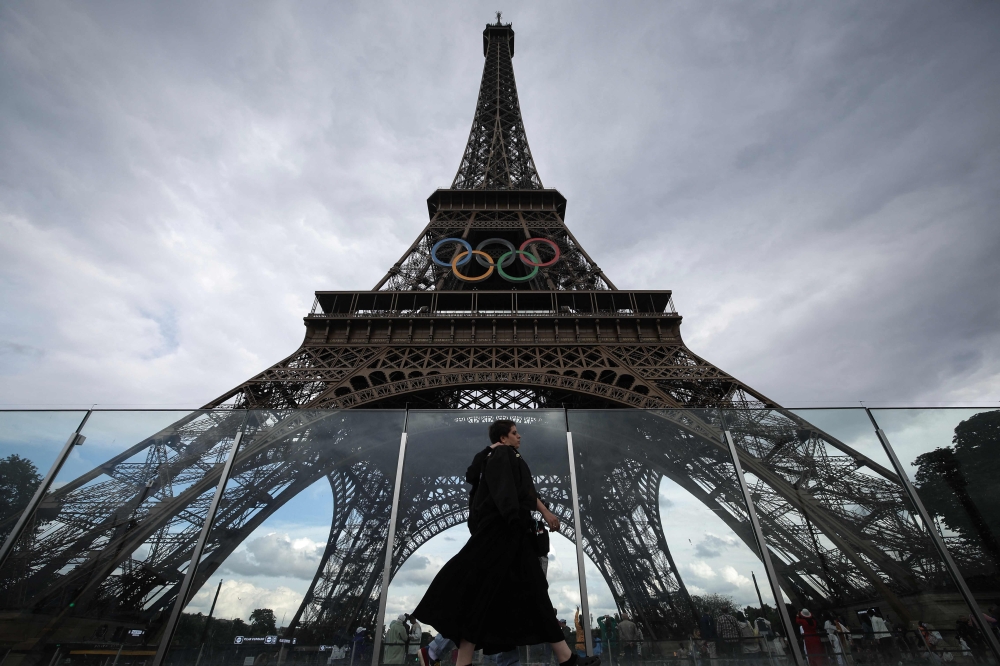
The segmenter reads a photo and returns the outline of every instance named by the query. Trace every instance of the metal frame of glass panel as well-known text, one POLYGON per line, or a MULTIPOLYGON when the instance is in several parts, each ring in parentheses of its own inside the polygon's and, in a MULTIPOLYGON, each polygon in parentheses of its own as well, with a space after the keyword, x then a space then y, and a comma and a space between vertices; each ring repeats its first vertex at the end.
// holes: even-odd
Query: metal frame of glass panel
MULTIPOLYGON (((406 428, 409 414, 407 410, 401 435, 393 493, 388 535, 385 552, 385 559, 376 625, 376 632, 384 623, 390 577, 398 511, 403 475, 407 438, 406 428)), ((377 635, 373 645, 372 656, 372 666, 378 666, 382 644, 381 638, 377 635)))
POLYGON ((30 519, 33 515, 75 446, 82 445, 86 437, 80 434, 94 410, 88 410, 75 430, 68 439, 48 472, 25 508, 11 532, 0 549, 0 568, 2 568, 13 548, 21 536, 30 519))

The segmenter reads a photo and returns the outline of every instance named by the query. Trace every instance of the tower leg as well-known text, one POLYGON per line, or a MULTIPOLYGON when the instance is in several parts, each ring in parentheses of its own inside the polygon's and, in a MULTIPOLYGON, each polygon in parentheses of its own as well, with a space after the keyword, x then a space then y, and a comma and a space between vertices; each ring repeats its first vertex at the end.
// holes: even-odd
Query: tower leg
POLYGON ((373 627, 384 566, 381 555, 385 552, 391 506, 392 484, 378 468, 368 462, 360 462, 346 469, 335 470, 328 476, 334 493, 334 515, 328 542, 316 574, 309 589, 289 626, 300 633, 307 632, 315 641, 332 640, 336 637, 349 634, 357 626, 373 627))

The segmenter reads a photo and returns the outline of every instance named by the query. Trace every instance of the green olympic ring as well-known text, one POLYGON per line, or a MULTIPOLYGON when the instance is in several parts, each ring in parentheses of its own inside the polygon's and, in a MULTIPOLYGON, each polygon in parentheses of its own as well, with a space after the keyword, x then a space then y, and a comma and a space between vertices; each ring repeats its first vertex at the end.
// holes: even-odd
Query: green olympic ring
POLYGON ((501 255, 496 262, 495 266, 500 276, 506 280, 512 282, 522 282, 527 281, 535 277, 539 270, 540 259, 530 252, 522 250, 512 250, 501 255), (530 258, 533 263, 524 262, 534 267, 528 275, 519 278, 506 274, 503 269, 504 261, 508 256, 515 254, 530 258))

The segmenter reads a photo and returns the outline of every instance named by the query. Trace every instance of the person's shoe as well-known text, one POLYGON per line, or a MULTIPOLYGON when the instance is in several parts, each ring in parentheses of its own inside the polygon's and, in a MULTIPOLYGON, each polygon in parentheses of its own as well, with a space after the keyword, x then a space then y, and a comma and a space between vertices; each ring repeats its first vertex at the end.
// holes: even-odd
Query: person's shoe
POLYGON ((428 650, 426 646, 420 648, 418 655, 419 655, 419 660, 420 666, 431 666, 431 659, 430 661, 428 650))
POLYGON ((600 657, 594 656, 585 657, 579 657, 577 662, 577 666, 600 666, 601 662, 600 657))

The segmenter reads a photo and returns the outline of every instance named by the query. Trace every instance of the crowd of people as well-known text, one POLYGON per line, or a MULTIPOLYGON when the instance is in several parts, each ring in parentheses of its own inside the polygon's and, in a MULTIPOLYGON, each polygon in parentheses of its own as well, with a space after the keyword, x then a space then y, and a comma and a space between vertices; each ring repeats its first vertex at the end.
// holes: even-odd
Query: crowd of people
MULTIPOLYGON (((906 626, 883 614, 876 608, 856 611, 854 623, 849 623, 845 614, 826 612, 815 614, 806 608, 790 612, 796 631, 795 639, 809 666, 896 666, 909 663, 990 663, 986 640, 970 615, 961 615, 952 631, 940 631, 933 624, 921 620, 906 626)), ((723 610, 712 614, 703 613, 692 635, 689 652, 695 664, 723 662, 768 660, 780 664, 790 652, 789 640, 763 616, 750 619, 742 612, 723 610)), ((984 613, 984 617, 1000 636, 993 616, 984 613)))
MULTIPOLYGON (((971 615, 965 614, 956 619, 954 628, 938 629, 934 624, 921 620, 903 623, 875 608, 855 612, 856 620, 851 626, 844 614, 825 612, 817 617, 807 609, 801 609, 794 616, 794 622, 798 628, 800 644, 810 666, 854 666, 858 664, 883 664, 895 666, 900 663, 931 662, 937 664, 946 662, 989 663, 987 642, 971 615)), ((995 633, 1000 636, 995 616, 983 613, 983 617, 995 633)))

